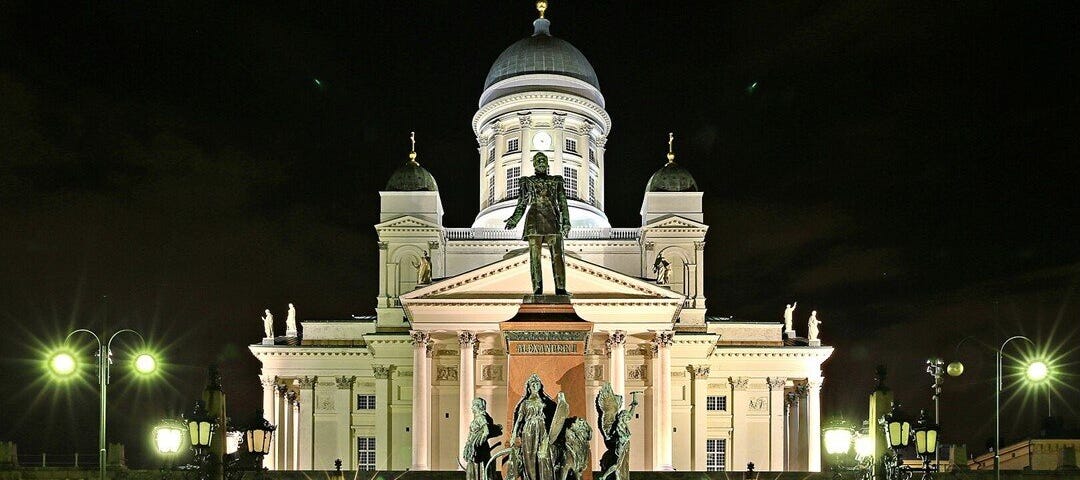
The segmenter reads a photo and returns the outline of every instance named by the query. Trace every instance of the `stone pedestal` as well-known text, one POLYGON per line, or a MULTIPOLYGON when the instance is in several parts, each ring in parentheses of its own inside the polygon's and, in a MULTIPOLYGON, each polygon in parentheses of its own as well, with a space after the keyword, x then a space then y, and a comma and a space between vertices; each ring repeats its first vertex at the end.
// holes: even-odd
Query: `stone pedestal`
POLYGON ((275 339, 271 337, 267 337, 262 339, 262 345, 274 345, 275 343, 275 339))
POLYGON ((820 347, 821 345, 821 340, 817 339, 813 340, 809 340, 808 342, 809 346, 814 347, 820 347))
MULTIPOLYGON (((564 393, 569 407, 569 417, 588 418, 587 413, 594 400, 586 397, 584 356, 593 325, 577 316, 567 296, 541 295, 535 296, 529 295, 515 317, 499 325, 507 343, 507 416, 505 426, 504 445, 508 442, 513 423, 514 408, 523 396, 526 380, 534 373, 540 376, 546 394, 554 399, 559 392, 564 393)), ((591 480, 591 472, 587 470, 584 474, 586 480, 591 480)), ((590 452, 590 456, 594 457, 603 452, 590 452)))
POLYGON ((788 339, 794 339, 796 336, 796 332, 793 330, 785 330, 784 333, 784 337, 788 339))

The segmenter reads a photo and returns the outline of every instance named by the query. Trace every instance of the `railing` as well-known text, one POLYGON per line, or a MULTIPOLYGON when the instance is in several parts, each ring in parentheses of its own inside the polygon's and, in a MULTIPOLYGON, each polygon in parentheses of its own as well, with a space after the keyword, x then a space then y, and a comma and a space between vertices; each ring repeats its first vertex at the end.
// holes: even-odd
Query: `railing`
MULTIPOLYGON (((447 240, 451 241, 460 240, 517 240, 521 238, 520 230, 509 230, 494 228, 446 228, 447 240)), ((574 228, 569 231, 568 240, 638 240, 640 231, 638 228, 574 228)))
POLYGON ((51 453, 29 454, 20 454, 17 456, 19 464, 22 468, 43 467, 51 467, 55 468, 66 467, 71 468, 98 467, 98 453, 51 453))

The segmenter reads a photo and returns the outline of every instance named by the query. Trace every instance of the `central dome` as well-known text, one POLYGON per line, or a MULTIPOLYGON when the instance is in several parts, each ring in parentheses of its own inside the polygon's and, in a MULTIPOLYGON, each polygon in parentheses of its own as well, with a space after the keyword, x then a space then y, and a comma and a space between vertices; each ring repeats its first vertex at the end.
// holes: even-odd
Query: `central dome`
POLYGON ((550 23, 547 19, 541 18, 534 21, 534 34, 513 44, 501 53, 490 69, 484 85, 485 89, 502 80, 520 75, 544 73, 569 76, 583 81, 599 89, 599 83, 594 69, 582 53, 568 42, 551 36, 549 30, 550 23))

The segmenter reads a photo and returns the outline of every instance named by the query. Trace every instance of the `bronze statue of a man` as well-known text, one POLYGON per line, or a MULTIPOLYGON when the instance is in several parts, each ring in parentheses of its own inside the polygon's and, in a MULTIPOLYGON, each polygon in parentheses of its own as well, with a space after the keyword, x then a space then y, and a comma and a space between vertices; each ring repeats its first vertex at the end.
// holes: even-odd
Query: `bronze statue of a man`
POLYGON ((513 229, 526 211, 523 239, 528 241, 530 256, 530 269, 533 292, 536 296, 542 294, 541 248, 545 244, 550 247, 555 284, 555 294, 566 295, 563 240, 569 231, 571 226, 562 176, 548 175, 548 158, 542 153, 537 153, 532 159, 535 175, 520 179, 520 193, 514 213, 506 222, 506 229, 513 229))

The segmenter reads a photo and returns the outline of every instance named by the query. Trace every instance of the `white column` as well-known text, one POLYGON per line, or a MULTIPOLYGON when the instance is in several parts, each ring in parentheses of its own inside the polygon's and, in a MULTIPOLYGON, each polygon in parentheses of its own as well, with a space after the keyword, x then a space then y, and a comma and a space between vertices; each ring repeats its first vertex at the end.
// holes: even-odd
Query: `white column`
POLYGON ((658 428, 656 439, 657 445, 657 461, 656 470, 669 471, 674 470, 672 458, 672 427, 671 404, 671 346, 673 339, 673 331, 661 331, 656 334, 655 344, 658 358, 658 371, 656 377, 657 382, 658 402, 660 406, 658 428))
MULTIPOLYGON (((458 453, 462 451, 469 433, 469 429, 472 418, 472 404, 475 397, 475 358, 478 352, 478 340, 476 334, 470 331, 462 331, 458 332, 459 346, 459 409, 460 413, 459 422, 459 436, 458 453)), ((459 466, 461 469, 461 462, 456 462, 459 466)))
MULTIPOLYGON (((263 418, 272 425, 277 425, 275 414, 276 387, 277 377, 270 375, 261 375, 260 380, 263 390, 263 418)), ((265 457, 264 466, 270 470, 275 470, 275 456, 273 453, 276 445, 271 444, 271 453, 265 457)))
POLYGON ((294 392, 292 396, 292 432, 291 445, 292 457, 291 464, 293 470, 299 470, 299 447, 300 405, 299 396, 294 392))
POLYGON ((625 348, 626 338, 624 330, 612 330, 609 334, 606 344, 608 349, 609 357, 609 378, 612 389, 615 394, 624 396, 624 404, 628 405, 629 401, 625 396, 625 379, 626 375, 625 360, 625 348))
POLYGON ((286 434, 288 430, 286 419, 286 410, 285 405, 287 390, 286 384, 278 384, 275 388, 274 414, 275 418, 274 424, 277 428, 274 435, 274 444, 275 468, 278 470, 287 470, 286 455, 286 434))
POLYGON ((314 469, 313 461, 314 437, 314 419, 313 415, 314 399, 314 388, 317 382, 317 377, 310 377, 306 376, 299 379, 300 388, 298 401, 299 407, 297 416, 298 422, 297 435, 298 439, 297 454, 298 459, 297 466, 298 470, 309 470, 314 469))
POLYGON ((823 378, 808 378, 808 385, 809 389, 807 397, 807 431, 808 453, 808 470, 812 472, 817 472, 821 471, 821 460, 820 395, 820 390, 823 382, 823 378))
POLYGON ((692 446, 693 450, 692 457, 692 470, 697 471, 706 471, 706 460, 707 422, 708 413, 707 408, 708 378, 710 374, 710 365, 699 365, 694 368, 692 418, 692 446))
POLYGON ((282 458, 279 463, 280 470, 291 470, 295 469, 294 458, 294 418, 293 403, 295 399, 295 392, 286 390, 282 397, 282 425, 278 428, 281 432, 282 458))
MULTIPOLYGON (((376 452, 376 470, 392 470, 391 460, 393 448, 388 444, 391 438, 392 419, 390 409, 391 391, 390 384, 391 370, 394 366, 380 365, 372 365, 373 375, 375 379, 375 397, 376 401, 375 422, 376 452)), ((355 469, 355 465, 351 464, 350 469, 355 469)), ((350 454, 350 458, 355 457, 350 454)))
POLYGON ((770 449, 768 471, 783 471, 785 460, 784 456, 786 443, 784 435, 785 431, 785 401, 784 390, 786 382, 785 378, 769 377, 766 382, 769 388, 769 430, 770 434, 769 443, 770 449))
POLYGON ((431 397, 430 364, 428 354, 431 344, 430 336, 427 332, 412 330, 410 334, 413 342, 413 376, 412 419, 412 463, 411 470, 430 470, 430 405, 431 397))

